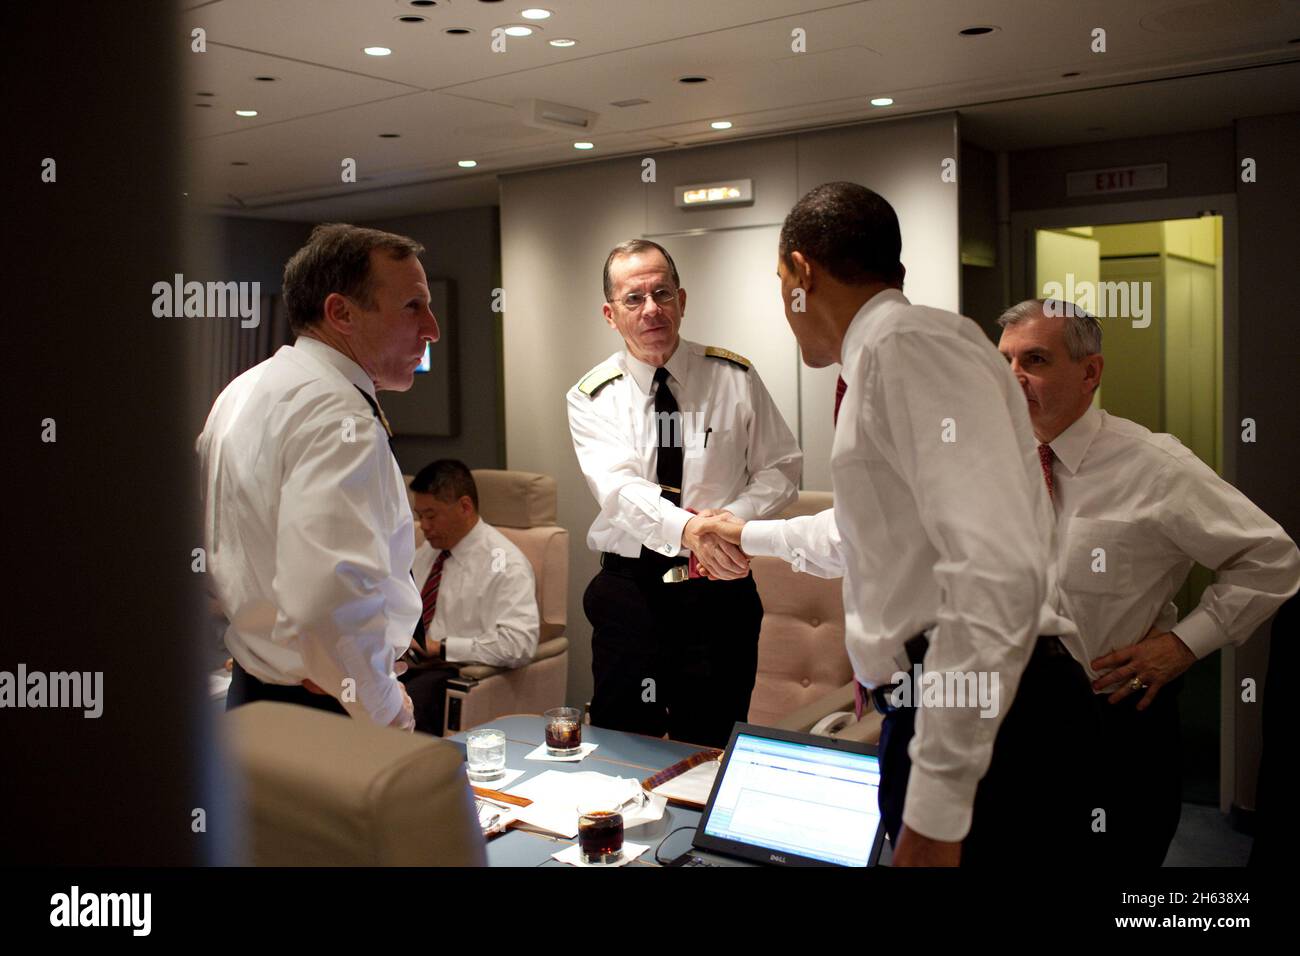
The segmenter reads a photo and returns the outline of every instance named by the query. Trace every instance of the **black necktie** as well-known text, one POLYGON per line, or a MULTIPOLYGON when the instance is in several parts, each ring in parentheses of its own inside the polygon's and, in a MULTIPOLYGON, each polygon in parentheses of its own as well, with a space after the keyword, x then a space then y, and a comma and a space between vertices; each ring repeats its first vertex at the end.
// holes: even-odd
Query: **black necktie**
POLYGON ((663 496, 673 504, 680 507, 684 451, 684 437, 678 404, 667 383, 668 373, 666 368, 661 367, 655 370, 654 380, 657 385, 654 398, 658 448, 657 465, 657 480, 661 487, 663 496))
MULTIPOLYGON (((383 428, 388 438, 390 453, 392 450, 392 433, 391 428, 376 399, 359 386, 354 385, 370 406, 375 417, 383 428)), ((417 621, 413 633, 413 638, 421 648, 428 648, 425 640, 426 630, 422 615, 417 621)), ((414 583, 413 570, 411 574, 414 583)))

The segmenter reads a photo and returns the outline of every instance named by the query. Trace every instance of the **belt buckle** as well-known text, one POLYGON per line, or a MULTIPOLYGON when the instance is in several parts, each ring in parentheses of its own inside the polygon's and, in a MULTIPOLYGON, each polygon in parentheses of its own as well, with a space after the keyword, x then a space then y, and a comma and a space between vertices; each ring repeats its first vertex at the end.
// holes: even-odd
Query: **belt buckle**
POLYGON ((669 584, 674 583, 678 583, 688 580, 689 576, 689 565, 685 564, 680 564, 671 568, 662 575, 662 581, 669 584))

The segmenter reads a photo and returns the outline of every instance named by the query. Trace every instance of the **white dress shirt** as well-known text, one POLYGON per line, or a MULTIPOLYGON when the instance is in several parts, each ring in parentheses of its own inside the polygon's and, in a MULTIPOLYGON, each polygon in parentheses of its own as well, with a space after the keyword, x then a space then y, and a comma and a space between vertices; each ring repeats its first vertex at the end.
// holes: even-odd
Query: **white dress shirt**
POLYGON ((373 384, 361 368, 332 347, 303 336, 230 383, 216 400, 198 442, 205 510, 204 536, 208 562, 222 608, 231 623, 224 638, 232 655, 253 677, 271 684, 298 684, 308 678, 337 697, 349 712, 387 726, 400 712, 403 697, 392 671, 395 658, 406 650, 422 606, 410 573, 414 549, 413 521, 404 482, 383 430, 358 388, 374 397, 373 384), (347 691, 344 679, 355 681, 355 701, 347 691))
POLYGON ((927 671, 998 673, 1000 698, 997 716, 981 717, 977 708, 919 707, 909 752, 912 762, 904 813, 906 826, 935 840, 958 841, 968 833, 975 790, 990 761, 993 743, 1038 635, 1060 635, 1067 646, 1078 643, 1072 625, 1059 614, 1051 563, 1053 524, 1023 394, 1001 356, 973 321, 946 311, 911 305, 901 292, 886 289, 866 302, 849 325, 841 350, 846 388, 832 449, 833 511, 745 531, 745 550, 766 540, 771 553, 803 551, 807 569, 830 577, 843 563, 847 650, 857 678, 869 687, 891 682, 896 671, 910 671, 903 644, 917 633, 928 633, 927 671))
POLYGON ((1281 527, 1171 435, 1154 433, 1141 425, 1092 407, 1052 442, 1054 494, 1058 533, 1058 565, 1065 606, 1083 638, 1086 662, 1142 640, 1151 626, 1175 633, 1199 659, 1230 643, 1241 643, 1300 587, 1300 553, 1281 527), (1216 582, 1205 590, 1197 607, 1179 622, 1172 600, 1195 562, 1217 572, 1216 582))
MULTIPOLYGON (((480 519, 444 560, 435 611, 431 622, 426 622, 426 640, 441 642, 446 648, 446 660, 454 662, 477 662, 493 666, 515 668, 532 660, 538 646, 539 620, 533 569, 524 554, 497 529, 480 519)), ((416 552, 412 574, 422 590, 439 553, 425 541, 416 552)))
POLYGON ((682 552, 681 532, 692 515, 687 509, 724 508, 747 520, 776 513, 796 496, 803 454, 756 371, 723 358, 706 356, 704 347, 683 339, 666 365, 669 386, 679 406, 683 428, 683 472, 681 508, 666 500, 657 481, 657 448, 653 379, 655 368, 620 350, 582 379, 604 368, 616 376, 588 396, 577 384, 567 394, 570 427, 579 464, 601 509, 586 538, 591 550, 637 558, 643 545, 670 558, 682 552))

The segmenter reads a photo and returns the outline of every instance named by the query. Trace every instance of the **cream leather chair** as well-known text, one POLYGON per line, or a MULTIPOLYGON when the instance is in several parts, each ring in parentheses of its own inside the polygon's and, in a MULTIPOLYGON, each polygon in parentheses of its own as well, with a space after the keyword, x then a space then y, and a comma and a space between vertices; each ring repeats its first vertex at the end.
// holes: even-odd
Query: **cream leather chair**
MULTIPOLYGON (((758 673, 749 713, 751 723, 870 742, 878 741, 881 715, 869 710, 859 722, 854 717, 853 675, 844 644, 844 617, 841 579, 827 579, 795 571, 786 561, 758 556, 751 565, 765 610, 760 636, 758 673)), ((779 516, 785 518, 816 513, 833 505, 830 492, 804 492, 779 516)))
MULTIPOLYGON (((478 469, 472 471, 478 491, 480 517, 510 539, 530 561, 536 578, 540 623, 539 646, 532 662, 514 670, 478 664, 461 665, 458 676, 447 682, 444 731, 447 736, 486 723, 504 714, 541 712, 564 704, 567 685, 567 596, 569 563, 567 530, 556 525, 556 481, 549 476, 521 471, 478 469)), ((417 523, 417 543, 424 543, 417 523)))
POLYGON ((259 701, 224 714, 220 724, 235 773, 233 788, 244 815, 248 864, 271 866, 485 866, 486 852, 460 750, 451 743, 297 705, 259 701))

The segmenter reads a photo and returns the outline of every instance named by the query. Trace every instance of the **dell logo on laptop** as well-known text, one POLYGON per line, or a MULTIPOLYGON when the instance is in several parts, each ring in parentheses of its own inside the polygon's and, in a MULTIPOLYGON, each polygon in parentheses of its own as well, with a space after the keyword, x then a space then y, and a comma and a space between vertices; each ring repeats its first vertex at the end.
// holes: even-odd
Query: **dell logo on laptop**
POLYGON ((777 854, 773 853, 769 855, 769 860, 774 863, 780 864, 784 864, 787 862, 784 856, 777 854))

